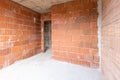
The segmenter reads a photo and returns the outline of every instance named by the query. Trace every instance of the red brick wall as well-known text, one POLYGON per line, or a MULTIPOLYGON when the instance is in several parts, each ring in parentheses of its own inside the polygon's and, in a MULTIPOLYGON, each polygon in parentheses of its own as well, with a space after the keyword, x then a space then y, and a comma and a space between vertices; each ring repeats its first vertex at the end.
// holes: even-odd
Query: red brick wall
POLYGON ((97 0, 77 0, 75 1, 69 2, 53 6, 52 9, 52 14, 51 12, 52 18, 52 44, 53 58, 58 60, 65 61, 72 63, 79 64, 85 66, 94 68, 98 68, 99 66, 98 46, 98 31, 97 20, 98 16, 97 7, 97 0))
POLYGON ((103 5, 102 18, 102 71, 106 79, 104 80, 120 80, 120 14, 119 16, 120 12, 120 0, 102 0, 103 5))
POLYGON ((40 14, 37 13, 29 9, 19 5, 15 3, 10 0, 0 0, 0 68, 7 66, 11 64, 17 60, 25 58, 33 55, 40 52, 40 46, 41 42, 40 33, 40 14))
POLYGON ((43 53, 45 51, 44 40, 44 22, 46 21, 50 21, 51 19, 51 13, 50 12, 46 13, 41 14, 41 49, 43 53))

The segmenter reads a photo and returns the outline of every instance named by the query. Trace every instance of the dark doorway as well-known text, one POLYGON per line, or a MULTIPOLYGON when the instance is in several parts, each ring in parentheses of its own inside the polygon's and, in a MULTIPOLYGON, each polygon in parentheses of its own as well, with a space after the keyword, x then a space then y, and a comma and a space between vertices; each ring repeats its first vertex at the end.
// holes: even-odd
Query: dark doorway
POLYGON ((45 21, 44 24, 44 41, 45 49, 48 50, 46 49, 51 48, 51 21, 45 21))

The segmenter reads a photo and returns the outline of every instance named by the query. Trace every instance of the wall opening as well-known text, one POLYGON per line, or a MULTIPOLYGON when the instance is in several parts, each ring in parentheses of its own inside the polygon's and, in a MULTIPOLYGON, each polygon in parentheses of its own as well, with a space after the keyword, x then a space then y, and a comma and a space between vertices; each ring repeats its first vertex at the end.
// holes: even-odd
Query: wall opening
POLYGON ((51 21, 44 21, 44 40, 45 50, 46 50, 50 48, 51 48, 51 21))

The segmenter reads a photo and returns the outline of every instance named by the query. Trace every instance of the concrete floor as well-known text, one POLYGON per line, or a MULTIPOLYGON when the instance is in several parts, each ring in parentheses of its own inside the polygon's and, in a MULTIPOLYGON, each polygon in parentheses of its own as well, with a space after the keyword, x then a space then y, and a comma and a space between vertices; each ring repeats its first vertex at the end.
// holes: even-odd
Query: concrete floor
POLYGON ((69 64, 71 63, 62 62, 51 59, 51 50, 48 50, 47 52, 43 54, 39 54, 30 58, 23 60, 19 61, 8 67, 1 70, 0 71, 0 80, 103 80, 101 75, 99 71, 94 69, 86 68, 79 65, 69 64))

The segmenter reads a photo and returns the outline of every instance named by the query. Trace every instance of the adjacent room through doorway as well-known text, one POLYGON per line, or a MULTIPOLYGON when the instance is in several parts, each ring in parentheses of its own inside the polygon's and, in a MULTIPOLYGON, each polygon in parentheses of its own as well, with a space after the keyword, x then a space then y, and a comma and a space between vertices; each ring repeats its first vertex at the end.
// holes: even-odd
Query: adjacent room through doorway
POLYGON ((50 47, 51 49, 51 21, 45 21, 44 24, 44 40, 45 50, 49 49, 50 47))

